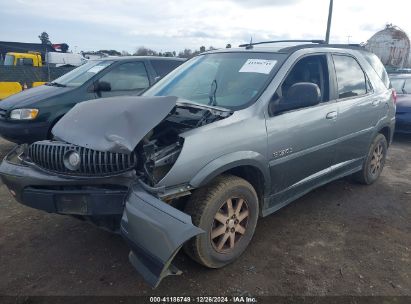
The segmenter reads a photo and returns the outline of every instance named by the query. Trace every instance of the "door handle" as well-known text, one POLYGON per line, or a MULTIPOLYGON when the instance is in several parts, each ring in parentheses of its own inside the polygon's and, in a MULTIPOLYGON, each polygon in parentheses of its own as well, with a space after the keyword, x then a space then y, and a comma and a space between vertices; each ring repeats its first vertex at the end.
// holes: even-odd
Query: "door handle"
POLYGON ((326 119, 335 119, 338 115, 337 111, 333 111, 328 113, 327 112, 326 119))

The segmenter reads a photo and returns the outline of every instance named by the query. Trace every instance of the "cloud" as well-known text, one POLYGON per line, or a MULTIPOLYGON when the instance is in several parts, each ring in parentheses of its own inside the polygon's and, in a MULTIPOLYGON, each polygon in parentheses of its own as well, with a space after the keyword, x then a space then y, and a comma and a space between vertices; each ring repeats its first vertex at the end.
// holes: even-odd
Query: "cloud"
MULTIPOLYGON (((37 36, 45 29, 54 41, 67 42, 72 46, 77 45, 79 50, 106 48, 133 51, 137 46, 142 45, 159 50, 181 50, 187 47, 197 49, 200 45, 223 47, 228 43, 236 45, 249 41, 252 36, 254 41, 286 39, 324 39, 329 0, 161 0, 86 0, 44 0, 40 1, 17 0, 4 2, 0 11, 0 20, 4 21, 2 29, 2 40, 37 41, 37 36), (31 20, 25 23, 21 20, 31 20)), ((411 21, 407 10, 387 9, 386 5, 372 0, 347 0, 334 2, 334 10, 331 37, 331 42, 346 42, 349 35, 351 43, 358 43, 366 40, 387 23, 392 22, 404 29, 411 28, 411 21)), ((397 0, 396 7, 407 6, 407 0, 397 0)))
POLYGON ((302 1, 303 0, 230 0, 234 3, 248 7, 273 6, 290 6, 302 1))

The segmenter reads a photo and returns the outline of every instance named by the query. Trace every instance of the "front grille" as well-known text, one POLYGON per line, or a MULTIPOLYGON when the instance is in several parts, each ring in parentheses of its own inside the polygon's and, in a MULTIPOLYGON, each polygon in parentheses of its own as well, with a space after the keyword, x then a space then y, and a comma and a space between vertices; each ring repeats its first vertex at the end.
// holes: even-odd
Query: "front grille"
POLYGON ((50 141, 40 141, 29 146, 28 152, 28 156, 31 162, 43 169, 54 172, 72 175, 94 176, 98 175, 102 176, 113 175, 133 169, 137 163, 137 158, 135 153, 128 154, 98 151, 62 142, 50 141), (76 151, 80 156, 80 166, 75 170, 68 169, 64 163, 64 156, 67 151, 76 151))

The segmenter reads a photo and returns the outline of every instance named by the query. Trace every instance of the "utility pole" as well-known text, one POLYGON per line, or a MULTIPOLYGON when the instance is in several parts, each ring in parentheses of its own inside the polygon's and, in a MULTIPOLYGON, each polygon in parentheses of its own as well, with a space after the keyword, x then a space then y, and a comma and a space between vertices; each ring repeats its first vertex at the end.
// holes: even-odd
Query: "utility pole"
POLYGON ((349 35, 347 37, 347 44, 350 44, 350 38, 353 36, 349 35))
POLYGON ((328 19, 327 26, 326 36, 326 40, 325 40, 327 44, 329 43, 330 33, 332 17, 333 7, 333 0, 330 0, 329 9, 328 19))

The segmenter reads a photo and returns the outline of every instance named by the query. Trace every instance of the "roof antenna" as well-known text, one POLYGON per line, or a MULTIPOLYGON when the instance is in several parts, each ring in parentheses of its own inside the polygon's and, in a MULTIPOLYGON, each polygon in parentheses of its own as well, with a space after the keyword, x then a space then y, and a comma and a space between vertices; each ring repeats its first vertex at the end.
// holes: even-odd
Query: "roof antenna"
POLYGON ((250 38, 250 42, 246 47, 246 49, 253 49, 252 36, 250 38))

